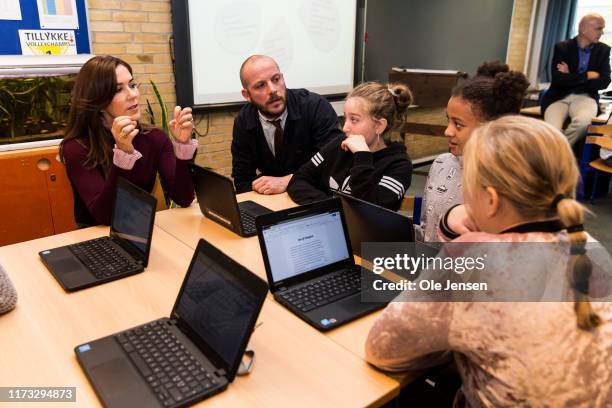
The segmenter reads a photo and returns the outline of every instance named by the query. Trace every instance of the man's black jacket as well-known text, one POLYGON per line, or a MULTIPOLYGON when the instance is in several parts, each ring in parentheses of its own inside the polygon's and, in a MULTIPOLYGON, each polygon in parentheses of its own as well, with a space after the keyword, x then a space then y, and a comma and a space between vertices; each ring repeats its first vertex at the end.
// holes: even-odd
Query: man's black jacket
POLYGON ((577 41, 574 37, 573 39, 556 44, 551 65, 552 80, 549 90, 545 93, 541 105, 543 114, 549 105, 565 97, 570 94, 587 94, 598 102, 599 98, 598 91, 606 88, 609 84, 611 79, 610 75, 611 71, 610 64, 610 46, 600 42, 593 44, 593 48, 590 55, 587 71, 595 71, 599 73, 600 77, 596 79, 588 80, 586 72, 582 73, 578 73, 579 58, 577 41), (558 71, 557 65, 562 62, 566 62, 570 70, 569 74, 564 74, 558 71))
POLYGON ((258 109, 250 103, 244 106, 238 114, 234 122, 232 144, 231 148, 233 161, 232 174, 237 193, 247 192, 252 189, 251 184, 259 174, 267 176, 283 176, 294 173, 301 165, 307 161, 331 139, 344 135, 338 126, 338 117, 328 101, 321 96, 303 89, 287 89, 287 104, 288 114, 283 134, 283 144, 277 158, 273 155, 266 141, 259 118, 258 109))

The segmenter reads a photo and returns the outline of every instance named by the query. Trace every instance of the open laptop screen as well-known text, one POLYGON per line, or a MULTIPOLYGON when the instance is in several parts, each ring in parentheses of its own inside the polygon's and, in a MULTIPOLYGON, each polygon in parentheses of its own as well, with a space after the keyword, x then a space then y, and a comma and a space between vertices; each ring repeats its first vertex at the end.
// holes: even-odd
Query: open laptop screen
POLYGON ((288 220, 272 225, 264 227, 262 233, 272 276, 275 282, 281 281, 346 259, 352 256, 347 248, 345 234, 340 212, 335 210, 307 216, 302 218, 288 220))
POLYGON ((127 242, 144 260, 148 251, 148 244, 151 234, 153 215, 155 208, 155 203, 152 203, 145 199, 142 192, 138 191, 136 187, 132 187, 126 182, 118 182, 111 226, 112 235, 117 236, 127 242))
POLYGON ((210 350, 220 358, 227 368, 231 368, 240 358, 260 308, 260 304, 267 288, 262 280, 263 294, 261 299, 248 284, 252 281, 238 275, 237 265, 215 256, 216 251, 213 247, 205 252, 211 252, 212 257, 198 248, 196 258, 192 264, 192 268, 176 303, 174 315, 196 336, 196 344, 210 350))
MULTIPOLYGON (((376 242, 414 242, 414 227, 411 219, 399 213, 340 192, 333 193, 341 198, 342 204, 353 251, 355 255, 359 256, 363 259, 375 255, 376 251, 368 251, 362 252, 362 244, 376 242)), ((368 260, 373 262, 373 258, 368 260)))

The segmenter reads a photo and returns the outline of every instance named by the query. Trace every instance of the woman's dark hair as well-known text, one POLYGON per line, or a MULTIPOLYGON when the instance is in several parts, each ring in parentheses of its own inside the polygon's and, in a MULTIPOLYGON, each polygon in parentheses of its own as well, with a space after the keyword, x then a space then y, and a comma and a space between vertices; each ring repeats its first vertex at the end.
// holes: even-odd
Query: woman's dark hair
POLYGON ((497 61, 488 61, 478 67, 476 76, 463 82, 454 88, 451 94, 454 97, 460 97, 470 104, 475 115, 483 121, 490 121, 507 114, 519 114, 529 83, 525 75, 519 72, 510 70, 508 65, 497 61))
POLYGON ((498 60, 494 60, 490 61, 486 61, 480 65, 477 70, 476 76, 482 76, 494 78, 498 73, 509 72, 510 70, 508 65, 498 60))
POLYGON ((73 91, 67 126, 61 143, 59 152, 61 160, 64 161, 63 146, 70 140, 76 140, 88 149, 86 165, 92 167, 101 166, 104 170, 109 170, 112 159, 112 149, 114 142, 111 132, 104 127, 102 120, 103 111, 111 102, 116 93, 117 84, 116 79, 116 68, 120 65, 125 66, 132 75, 132 67, 126 62, 113 56, 106 55, 91 58, 83 65, 77 76, 73 91))

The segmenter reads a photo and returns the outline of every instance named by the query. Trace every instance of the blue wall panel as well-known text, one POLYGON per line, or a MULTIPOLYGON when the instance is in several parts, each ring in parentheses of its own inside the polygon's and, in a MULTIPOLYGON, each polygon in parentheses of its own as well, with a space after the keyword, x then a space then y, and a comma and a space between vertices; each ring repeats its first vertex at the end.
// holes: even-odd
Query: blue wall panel
MULTIPOLYGON (((18 30, 22 29, 41 30, 38 14, 37 4, 36 0, 20 0, 22 20, 0 20, 0 55, 22 55, 18 30)), ((79 28, 75 30, 75 35, 77 46, 77 54, 90 54, 89 34, 86 15, 85 0, 76 0, 78 16, 79 28)))

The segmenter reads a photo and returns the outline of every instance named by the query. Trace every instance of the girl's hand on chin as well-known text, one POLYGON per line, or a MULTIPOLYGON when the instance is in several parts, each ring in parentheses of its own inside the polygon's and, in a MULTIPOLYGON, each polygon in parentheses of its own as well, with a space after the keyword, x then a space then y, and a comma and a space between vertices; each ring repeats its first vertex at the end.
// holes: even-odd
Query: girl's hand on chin
POLYGON ((341 144, 341 148, 346 151, 350 151, 353 153, 361 151, 365 151, 369 152, 370 150, 367 144, 363 135, 349 135, 341 144))

